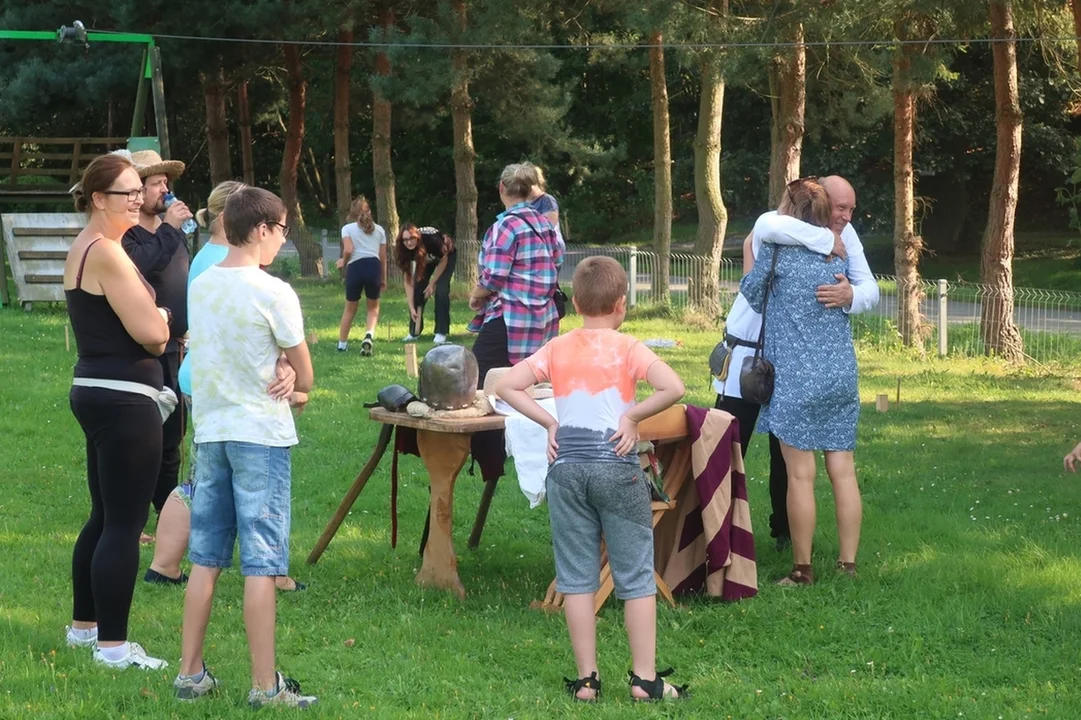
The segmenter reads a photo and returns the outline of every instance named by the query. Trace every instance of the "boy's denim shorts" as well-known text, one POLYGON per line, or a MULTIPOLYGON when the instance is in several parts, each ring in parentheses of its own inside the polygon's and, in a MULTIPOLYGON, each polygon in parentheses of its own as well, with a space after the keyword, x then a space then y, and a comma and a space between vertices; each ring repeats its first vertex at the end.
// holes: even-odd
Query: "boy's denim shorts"
POLYGON ((211 568, 226 568, 232 565, 233 548, 239 536, 241 574, 245 576, 288 576, 291 511, 291 448, 266 446, 243 442, 208 442, 197 445, 196 481, 193 488, 189 556, 193 564, 211 568))
POLYGON ((600 588, 601 542, 603 534, 617 599, 628 600, 655 595, 654 554, 650 484, 636 463, 563 461, 551 466, 546 479, 546 489, 556 570, 556 590, 565 594, 593 594, 600 588))

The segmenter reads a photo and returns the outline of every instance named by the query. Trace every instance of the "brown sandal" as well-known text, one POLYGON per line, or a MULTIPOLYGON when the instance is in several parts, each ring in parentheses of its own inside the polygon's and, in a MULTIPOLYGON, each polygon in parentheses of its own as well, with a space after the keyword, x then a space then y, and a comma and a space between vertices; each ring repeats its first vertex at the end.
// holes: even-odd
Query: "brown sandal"
POLYGON ((838 561, 836 565, 837 570, 853 578, 857 577, 856 562, 846 562, 838 561))
POLYGON ((776 582, 777 586, 790 587, 805 585, 813 585, 814 579, 812 568, 810 564, 796 564, 790 573, 776 582))

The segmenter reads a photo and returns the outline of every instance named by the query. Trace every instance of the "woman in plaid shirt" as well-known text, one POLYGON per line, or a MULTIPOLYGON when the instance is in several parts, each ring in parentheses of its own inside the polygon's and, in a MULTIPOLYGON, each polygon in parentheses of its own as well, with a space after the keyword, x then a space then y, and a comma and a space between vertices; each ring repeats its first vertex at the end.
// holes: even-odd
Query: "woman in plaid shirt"
POLYGON ((527 199, 538 180, 535 167, 530 164, 511 164, 502 171, 499 183, 500 198, 506 207, 486 233, 479 257, 479 279, 469 298, 469 306, 478 313, 469 325, 469 330, 478 334, 473 346, 479 369, 479 381, 482 386, 488 369, 512 366, 536 352, 559 331, 558 313, 553 298, 564 253, 564 245, 548 219, 531 207, 527 199))

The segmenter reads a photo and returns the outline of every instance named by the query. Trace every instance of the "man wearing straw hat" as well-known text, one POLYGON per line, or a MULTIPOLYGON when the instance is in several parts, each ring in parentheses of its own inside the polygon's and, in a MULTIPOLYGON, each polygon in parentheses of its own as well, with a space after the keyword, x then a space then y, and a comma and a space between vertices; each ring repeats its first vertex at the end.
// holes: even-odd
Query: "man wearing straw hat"
MULTIPOLYGON (((164 352, 159 358, 164 370, 165 384, 179 396, 178 374, 181 344, 187 331, 187 283, 190 259, 185 235, 181 229, 183 222, 192 217, 192 211, 178 199, 165 208, 165 196, 186 167, 183 162, 170 160, 165 162, 154 150, 143 150, 130 154, 143 182, 144 200, 141 207, 139 224, 132 227, 122 239, 124 249, 155 292, 158 305, 170 308, 173 314, 169 341, 164 352)), ((152 503, 159 515, 169 495, 177 485, 181 461, 180 449, 184 427, 182 412, 174 412, 164 424, 162 461, 152 503)), ((175 580, 162 577, 162 581, 175 580)))

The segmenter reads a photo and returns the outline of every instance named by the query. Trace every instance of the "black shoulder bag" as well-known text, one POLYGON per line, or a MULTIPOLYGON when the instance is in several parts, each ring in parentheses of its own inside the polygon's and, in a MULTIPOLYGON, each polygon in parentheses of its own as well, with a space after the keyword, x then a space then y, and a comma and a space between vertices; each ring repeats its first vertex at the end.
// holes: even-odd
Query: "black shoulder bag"
POLYGON ((773 395, 775 374, 773 363, 764 357, 765 329, 768 300, 772 292, 776 265, 780 247, 775 246, 770 270, 765 282, 765 294, 762 305, 762 324, 753 356, 744 359, 740 376, 740 390, 743 400, 757 404, 767 404, 773 395))
MULTIPOLYGON (((557 317, 562 320, 566 314, 566 306, 568 298, 566 294, 562 291, 557 281, 552 296, 552 298, 557 310, 557 317)), ((523 216, 513 213, 508 214, 519 219, 526 223, 534 233, 540 236, 539 231, 523 216)), ((558 276, 558 268, 557 270, 557 278, 558 276)))

